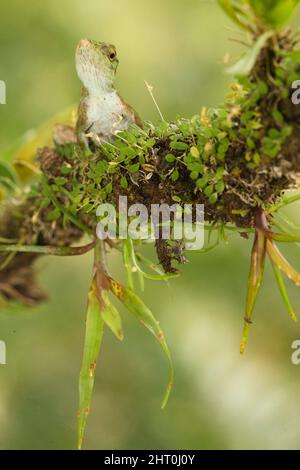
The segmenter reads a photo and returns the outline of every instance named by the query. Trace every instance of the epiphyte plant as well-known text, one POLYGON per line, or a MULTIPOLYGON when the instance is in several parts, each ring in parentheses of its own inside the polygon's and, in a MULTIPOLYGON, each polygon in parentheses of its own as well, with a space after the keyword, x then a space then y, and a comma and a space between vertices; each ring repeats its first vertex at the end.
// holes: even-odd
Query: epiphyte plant
MULTIPOLYGON (((95 370, 104 329, 108 327, 120 341, 123 337, 122 319, 112 299, 120 301, 157 339, 169 362, 170 376, 162 406, 166 405, 173 382, 173 368, 170 352, 158 321, 135 291, 135 277, 143 288, 145 278, 161 282, 179 275, 175 262, 184 263, 186 254, 181 243, 162 239, 154 241, 160 267, 144 257, 141 240, 99 240, 95 235, 97 223, 97 207, 107 202, 117 207, 119 196, 126 196, 131 203, 140 203, 149 209, 152 204, 203 204, 205 209, 205 229, 208 234, 206 247, 200 253, 210 251, 230 231, 236 231, 246 238, 254 237, 250 264, 241 352, 245 350, 255 304, 262 282, 266 258, 271 262, 282 298, 292 319, 296 318, 284 284, 283 275, 299 286, 300 276, 280 253, 279 243, 300 243, 300 229, 288 219, 283 223, 278 210, 299 199, 300 147, 300 106, 292 100, 294 83, 300 79, 300 51, 298 47, 298 34, 285 27, 299 0, 218 0, 228 15, 251 39, 247 52, 229 71, 237 77, 223 105, 215 109, 206 109, 189 119, 180 118, 170 123, 162 119, 158 124, 142 123, 130 114, 133 126, 123 126, 110 138, 87 136, 92 142, 79 143, 68 111, 50 122, 41 132, 43 142, 48 130, 53 128, 53 141, 46 146, 37 138, 4 155, 0 168, 1 198, 0 223, 0 292, 4 302, 20 302, 31 307, 45 297, 36 283, 33 268, 34 261, 41 255, 73 256, 95 251, 91 285, 89 291, 83 358, 79 382, 78 445, 81 449, 92 397, 95 370), (121 284, 109 274, 106 257, 109 250, 121 250, 127 274, 127 287, 121 284), (90 239, 85 245, 73 246, 85 236, 90 239), (16 157, 11 165, 7 161, 12 154, 16 157), (296 191, 291 196, 287 191, 296 191)), ((108 43, 98 43, 106 55, 100 60, 115 71, 117 66, 115 52, 108 43)))

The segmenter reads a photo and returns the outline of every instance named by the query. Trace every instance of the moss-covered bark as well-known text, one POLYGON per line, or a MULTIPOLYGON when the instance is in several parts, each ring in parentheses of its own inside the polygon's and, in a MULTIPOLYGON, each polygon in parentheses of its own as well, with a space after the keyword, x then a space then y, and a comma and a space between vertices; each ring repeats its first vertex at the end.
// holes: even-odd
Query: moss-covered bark
MULTIPOLYGON (((69 246, 86 232, 91 234, 95 233, 97 206, 103 202, 117 203, 119 195, 127 195, 130 203, 142 203, 149 207, 154 203, 180 203, 205 204, 205 220, 211 224, 230 223, 242 228, 254 228, 257 208, 262 208, 266 213, 280 198, 283 191, 297 187, 297 179, 300 172, 300 106, 292 103, 291 97, 293 81, 300 78, 300 63, 296 37, 289 31, 272 35, 260 50, 254 66, 248 76, 240 76, 238 82, 233 84, 224 105, 217 109, 205 110, 190 119, 179 119, 173 123, 162 122, 156 126, 146 123, 144 129, 134 128, 117 135, 113 143, 104 144, 100 148, 85 152, 77 145, 74 131, 68 127, 56 129, 54 147, 41 149, 37 155, 43 178, 33 184, 30 193, 19 197, 10 198, 1 209, 1 237, 14 238, 21 244, 38 245, 69 246)), ((0 290, 4 296, 31 303, 42 298, 33 281, 31 265, 38 255, 21 254, 13 257, 4 269, 0 270, 0 290)), ((159 259, 166 271, 173 271, 172 260, 183 261, 184 257, 176 252, 164 241, 158 241, 156 245, 159 259)), ((3 254, 1 261, 6 259, 3 254)))

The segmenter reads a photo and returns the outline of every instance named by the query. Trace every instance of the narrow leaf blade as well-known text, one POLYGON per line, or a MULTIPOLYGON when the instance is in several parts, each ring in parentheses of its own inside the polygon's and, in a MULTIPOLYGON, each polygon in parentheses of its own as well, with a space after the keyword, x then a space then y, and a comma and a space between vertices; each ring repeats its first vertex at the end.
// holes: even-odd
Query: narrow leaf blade
POLYGON ((167 280, 178 277, 179 275, 178 273, 158 274, 153 274, 143 271, 137 261, 134 249, 132 240, 126 240, 127 244, 127 249, 130 256, 132 260, 133 265, 137 271, 143 275, 146 279, 155 280, 167 280))
POLYGON ((246 304, 245 317, 243 336, 240 346, 240 351, 242 355, 245 350, 248 338, 249 332, 249 326, 251 323, 251 319, 256 300, 258 294, 260 289, 263 276, 265 262, 266 250, 266 240, 265 235, 262 231, 257 231, 256 234, 252 250, 250 271, 248 281, 248 287, 246 304))
POLYGON ((275 275, 279 288, 282 298, 286 306, 290 316, 291 317, 293 321, 297 322, 297 317, 292 306, 287 293, 281 273, 279 268, 271 261, 271 262, 275 275))
POLYGON ((115 306, 111 303, 107 292, 103 290, 102 293, 102 297, 104 305, 104 309, 101 309, 101 314, 103 319, 105 323, 116 337, 118 340, 122 341, 124 337, 121 317, 118 311, 115 306))
POLYGON ((267 243, 267 252, 272 262, 292 281, 299 287, 300 287, 300 273, 297 272, 288 262, 283 256, 280 252, 276 245, 270 240, 268 240, 267 243))
POLYGON ((173 385, 174 375, 173 365, 171 355, 162 330, 158 322, 150 310, 137 295, 130 290, 126 288, 116 281, 111 278, 111 289, 113 293, 136 318, 153 334, 160 344, 161 347, 167 358, 169 365, 169 381, 162 404, 163 409, 166 405, 173 385))
POLYGON ((239 26, 243 29, 248 29, 246 24, 242 22, 237 13, 237 12, 234 7, 232 0, 218 0, 218 2, 221 7, 225 12, 228 16, 232 20, 239 26))
POLYGON ((248 0, 256 14, 267 26, 275 27, 279 27, 285 24, 289 20, 293 13, 295 8, 299 4, 299 0, 248 0))
POLYGON ((280 242, 291 243, 295 243, 300 242, 300 234, 299 236, 290 234, 284 234, 272 233, 271 238, 275 241, 280 242))
POLYGON ((78 423, 78 449, 81 449, 87 420, 90 409, 94 383, 94 373, 102 341, 104 322, 101 313, 100 305, 96 295, 96 288, 93 280, 88 296, 88 301, 84 347, 82 364, 79 381, 79 400, 78 423))
POLYGON ((133 292, 134 291, 134 287, 132 263, 131 250, 131 240, 127 239, 123 241, 123 258, 125 267, 127 271, 127 279, 129 290, 130 288, 133 292))

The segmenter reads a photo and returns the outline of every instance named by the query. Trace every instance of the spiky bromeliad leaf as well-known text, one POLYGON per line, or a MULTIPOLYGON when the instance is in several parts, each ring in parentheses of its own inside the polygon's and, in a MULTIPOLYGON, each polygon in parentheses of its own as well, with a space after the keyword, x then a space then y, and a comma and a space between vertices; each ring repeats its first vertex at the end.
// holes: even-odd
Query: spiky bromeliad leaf
MULTIPOLYGON (((100 305, 102 305, 101 314, 104 322, 116 337, 118 340, 122 341, 124 337, 122 325, 122 321, 119 313, 115 306, 111 303, 108 296, 108 292, 102 288, 101 294, 102 302, 100 305)), ((99 296, 98 299, 99 301, 99 296)))
POLYGON ((134 316, 155 336, 158 341, 168 360, 170 374, 169 381, 162 404, 162 408, 164 408, 168 401, 169 395, 173 385, 174 375, 172 360, 171 355, 162 330, 160 327, 159 323, 149 309, 137 295, 129 289, 126 288, 115 280, 111 279, 111 290, 113 293, 134 316))
POLYGON ((251 264, 249 276, 248 281, 248 288, 246 304, 245 317, 243 336, 240 347, 241 355, 245 350, 249 333, 249 325, 251 324, 251 320, 252 314, 256 300, 258 294, 260 289, 263 275, 265 262, 266 252, 266 237, 264 232, 260 230, 257 230, 252 250, 251 259, 251 264))
POLYGON ((271 261, 272 265, 275 275, 279 288, 282 298, 286 306, 290 316, 291 317, 293 321, 297 322, 297 317, 292 306, 287 293, 281 273, 280 269, 274 264, 272 260, 271 261))
POLYGON ((123 245, 123 255, 124 265, 127 271, 127 280, 129 289, 133 291, 134 290, 133 269, 133 262, 130 249, 131 249, 129 240, 124 240, 123 245))
POLYGON ((300 0, 248 0, 249 5, 251 6, 256 15, 266 26, 275 28, 283 26, 291 17, 297 5, 299 4, 300 0))
POLYGON ((11 192, 17 192, 19 188, 20 184, 20 182, 17 174, 13 167, 9 162, 3 161, 1 159, 0 164, 0 190, 4 197, 5 194, 11 192))
POLYGON ((95 369, 102 341, 104 325, 104 321, 101 312, 101 307, 96 294, 96 286, 95 279, 93 279, 88 295, 88 302, 86 322, 86 327, 82 365, 79 381, 79 400, 78 423, 78 449, 81 449, 87 418, 89 413, 93 390, 95 369))
POLYGON ((289 20, 300 0, 218 0, 218 2, 223 9, 232 20, 242 28, 247 30, 251 30, 251 28, 255 23, 264 29, 277 28, 282 26, 289 20))
POLYGON ((275 241, 289 243, 299 243, 300 241, 300 235, 295 235, 287 233, 284 234, 272 233, 272 239, 275 241))
POLYGON ((247 22, 243 21, 246 19, 244 18, 245 14, 241 9, 242 3, 238 0, 218 0, 219 5, 220 5, 227 15, 237 24, 242 28, 248 30, 247 22))
POLYGON ((288 262, 281 253, 275 244, 272 240, 267 240, 267 245, 266 247, 268 255, 275 266, 279 269, 296 285, 300 288, 300 275, 288 262))

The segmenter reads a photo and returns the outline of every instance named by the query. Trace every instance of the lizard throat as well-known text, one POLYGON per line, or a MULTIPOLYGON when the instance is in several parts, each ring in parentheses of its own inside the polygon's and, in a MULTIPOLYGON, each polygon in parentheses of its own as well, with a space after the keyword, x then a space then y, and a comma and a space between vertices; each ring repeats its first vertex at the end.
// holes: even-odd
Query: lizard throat
POLYGON ((86 76, 84 81, 83 82, 84 85, 90 95, 97 96, 113 92, 114 90, 114 86, 112 81, 105 78, 106 77, 93 76, 89 76, 91 77, 86 76))

